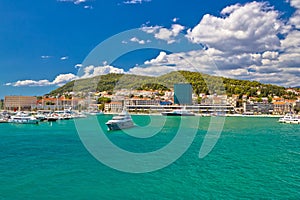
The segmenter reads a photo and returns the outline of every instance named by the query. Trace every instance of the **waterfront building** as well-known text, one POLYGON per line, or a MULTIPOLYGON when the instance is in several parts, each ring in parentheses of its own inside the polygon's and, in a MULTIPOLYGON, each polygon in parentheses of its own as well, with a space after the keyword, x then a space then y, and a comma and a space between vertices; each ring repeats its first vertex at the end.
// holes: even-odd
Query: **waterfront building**
POLYGON ((280 114, 280 115, 292 112, 292 104, 288 102, 281 101, 279 102, 274 102, 274 114, 280 114))
POLYGON ((189 84, 185 84, 181 83, 183 84, 175 84, 174 87, 174 104, 183 105, 192 105, 192 86, 189 84))
MULTIPOLYGON (((215 104, 209 104, 203 105, 205 104, 202 104, 198 105, 189 105, 185 106, 185 109, 194 113, 203 114, 224 113, 234 113, 234 107, 230 105, 222 104, 217 105, 215 104)), ((180 109, 183 107, 179 105, 126 105, 127 110, 130 112, 141 112, 154 113, 158 113, 175 110, 176 109, 180 109)))
POLYGON ((43 97, 43 98, 38 100, 37 103, 36 108, 39 109, 48 110, 46 109, 55 110, 60 110, 72 108, 73 109, 79 109, 79 105, 84 105, 85 103, 84 99, 76 98, 66 98, 63 96, 61 97, 54 98, 52 97, 43 97))
POLYGON ((20 110, 31 110, 37 103, 37 97, 31 96, 5 96, 4 103, 4 108, 7 110, 15 110, 13 111, 20 110))
POLYGON ((238 106, 237 105, 238 97, 238 95, 232 95, 231 97, 227 97, 227 104, 232 105, 234 107, 238 106))
POLYGON ((275 97, 272 99, 272 103, 279 102, 284 102, 284 98, 280 97, 275 97))
POLYGON ((130 99, 125 101, 127 101, 126 104, 129 105, 160 105, 161 100, 160 102, 159 98, 157 101, 157 99, 143 98, 134 98, 130 99))
POLYGON ((245 102, 244 104, 243 102, 244 112, 244 113, 255 114, 272 114, 274 111, 274 105, 269 103, 253 103, 245 102))
POLYGON ((202 104, 208 104, 206 105, 213 104, 224 104, 222 105, 230 104, 227 99, 227 96, 225 95, 205 95, 207 96, 203 96, 201 103, 202 104))
POLYGON ((123 109, 123 102, 121 101, 112 101, 114 102, 106 103, 104 107, 105 112, 114 112, 118 113, 122 111, 123 109))

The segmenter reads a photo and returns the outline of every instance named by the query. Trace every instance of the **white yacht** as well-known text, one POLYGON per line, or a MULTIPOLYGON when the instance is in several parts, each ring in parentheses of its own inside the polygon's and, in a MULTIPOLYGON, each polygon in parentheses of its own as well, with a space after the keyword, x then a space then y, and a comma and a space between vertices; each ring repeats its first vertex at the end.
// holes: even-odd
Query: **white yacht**
POLYGON ((58 114, 50 113, 46 115, 46 120, 49 122, 54 122, 58 120, 59 120, 59 115, 58 114))
POLYGON ((8 120, 10 116, 7 112, 3 112, 1 113, 0 114, 0 123, 8 123, 8 120))
POLYGON ((4 117, 0 116, 0 123, 8 123, 8 119, 4 117))
POLYGON ((40 121, 45 121, 46 119, 46 115, 42 114, 43 113, 39 113, 33 116, 35 117, 35 118, 40 121))
POLYGON ((81 118, 85 118, 88 116, 82 113, 78 112, 76 112, 72 111, 71 113, 71 117, 75 119, 81 118))
POLYGON ((19 112, 15 115, 11 116, 11 117, 8 121, 9 123, 26 124, 38 124, 39 120, 32 116, 29 116, 28 114, 20 112, 19 112))
POLYGON ((53 115, 54 116, 58 118, 58 120, 67 120, 72 119, 71 111, 66 109, 64 110, 55 111, 53 115))
POLYGON ((294 124, 300 124, 300 118, 299 116, 295 116, 290 114, 286 114, 286 115, 278 120, 279 123, 283 123, 294 124))
POLYGON ((189 111, 184 108, 182 109, 180 109, 174 110, 170 112, 162 112, 161 114, 165 116, 195 116, 195 114, 189 111))
POLYGON ((105 114, 101 111, 93 110, 94 111, 89 111, 85 113, 85 114, 93 116, 97 116, 105 114))
POLYGON ((125 110, 124 109, 121 113, 116 116, 115 116, 110 120, 106 122, 106 126, 107 125, 109 130, 117 130, 129 128, 134 127, 134 124, 131 117, 127 111, 125 110))

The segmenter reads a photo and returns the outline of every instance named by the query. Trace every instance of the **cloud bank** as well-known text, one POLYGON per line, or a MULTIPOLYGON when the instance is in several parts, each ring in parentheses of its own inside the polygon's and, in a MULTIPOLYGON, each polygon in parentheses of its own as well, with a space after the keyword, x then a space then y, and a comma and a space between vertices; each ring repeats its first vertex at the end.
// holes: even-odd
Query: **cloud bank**
POLYGON ((82 64, 79 64, 75 65, 75 68, 79 68, 83 72, 81 76, 76 75, 71 73, 65 74, 61 74, 57 76, 56 77, 53 81, 45 80, 21 80, 14 82, 4 84, 7 86, 21 87, 24 86, 34 87, 55 86, 61 86, 67 83, 68 82, 79 79, 88 78, 95 77, 93 76, 103 75, 111 73, 125 73, 123 69, 117 68, 109 65, 99 66, 95 66, 91 65, 84 68, 82 64))
POLYGON ((67 73, 69 74, 61 74, 56 77, 53 81, 45 80, 37 80, 39 81, 33 80, 22 80, 12 83, 7 83, 4 85, 9 86, 16 86, 14 87, 28 86, 32 87, 37 86, 52 86, 54 85, 61 86, 71 81, 76 79, 77 77, 77 76, 71 73, 67 73))
MULTIPOLYGON (((237 4, 226 7, 220 12, 220 16, 215 16, 208 14, 204 15, 198 24, 187 30, 185 36, 191 43, 198 44, 202 44, 207 48, 196 51, 185 52, 167 55, 165 52, 161 52, 157 57, 145 62, 145 66, 138 66, 131 69, 129 73, 135 73, 143 75, 159 75, 167 72, 179 70, 199 71, 205 73, 239 79, 255 80, 260 82, 278 84, 286 87, 299 85, 300 67, 300 0, 290 0, 290 5, 296 9, 295 13, 286 21, 280 18, 281 14, 266 2, 252 2, 244 4, 237 4), (213 69, 218 68, 218 72, 213 69)), ((175 24, 169 29, 158 26, 143 26, 141 30, 152 35, 157 39, 163 40, 170 44, 176 41, 176 36, 185 29, 183 25, 175 24)))

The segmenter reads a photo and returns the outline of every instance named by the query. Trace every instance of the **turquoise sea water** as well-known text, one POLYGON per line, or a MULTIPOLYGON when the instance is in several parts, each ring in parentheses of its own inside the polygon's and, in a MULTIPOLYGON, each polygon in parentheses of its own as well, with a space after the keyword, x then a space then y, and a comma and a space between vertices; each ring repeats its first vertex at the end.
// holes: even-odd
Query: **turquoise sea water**
MULTIPOLYGON (((80 139, 73 120, 54 123, 42 123, 38 125, 24 125, 0 124, 0 199, 240 199, 244 198, 261 199, 300 199, 300 125, 278 124, 276 118, 227 117, 221 136, 212 151, 203 160, 198 157, 199 151, 207 130, 210 117, 201 117, 199 125, 193 127, 197 132, 195 139, 187 151, 175 162, 169 166, 157 171, 141 174, 124 173, 110 168, 96 160, 85 148, 80 139)), ((169 143, 175 136, 181 118, 168 118, 162 130, 154 138, 142 139, 132 138, 121 131, 104 133, 112 142, 124 149, 134 152, 145 152, 157 150, 169 143)), ((138 125, 146 126, 152 119, 148 116, 132 116, 138 125)), ((111 118, 110 114, 97 117, 101 125, 105 131, 104 123, 111 118)), ((159 124, 161 116, 157 116, 153 118, 159 124)), ((154 124, 146 129, 157 128, 154 124)), ((187 128, 187 137, 191 130, 187 128)))

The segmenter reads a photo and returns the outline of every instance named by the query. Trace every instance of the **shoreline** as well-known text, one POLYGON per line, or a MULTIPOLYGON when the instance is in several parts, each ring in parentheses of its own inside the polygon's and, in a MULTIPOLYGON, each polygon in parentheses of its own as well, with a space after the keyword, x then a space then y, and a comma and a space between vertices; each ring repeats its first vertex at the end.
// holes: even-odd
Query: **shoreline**
MULTIPOLYGON (((218 116, 214 116, 210 114, 195 114, 195 116, 200 117, 249 117, 266 118, 280 118, 284 116, 285 115, 251 115, 235 114, 227 114, 218 116)), ((136 116, 141 115, 158 116, 162 116, 161 113, 128 113, 131 115, 136 116)), ((107 112, 103 114, 106 115, 116 115, 120 113, 113 112, 107 113, 107 112)))
MULTIPOLYGON (((249 117, 266 118, 280 118, 284 116, 285 115, 272 115, 264 114, 252 115, 236 114, 232 114, 216 115, 217 116, 210 114, 200 114, 196 113, 195 116, 202 117, 249 117)), ((139 113, 129 112, 130 115, 141 115, 158 116, 162 116, 161 113, 139 113)), ((115 115, 120 114, 117 112, 103 112, 104 115, 115 115)), ((28 112, 30 113, 32 111, 22 111, 24 112, 28 112)), ((0 113, 4 112, 4 110, 1 110, 0 113)), ((74 110, 77 112, 79 112, 80 111, 74 110)), ((10 112, 12 112, 11 110, 10 112)))

